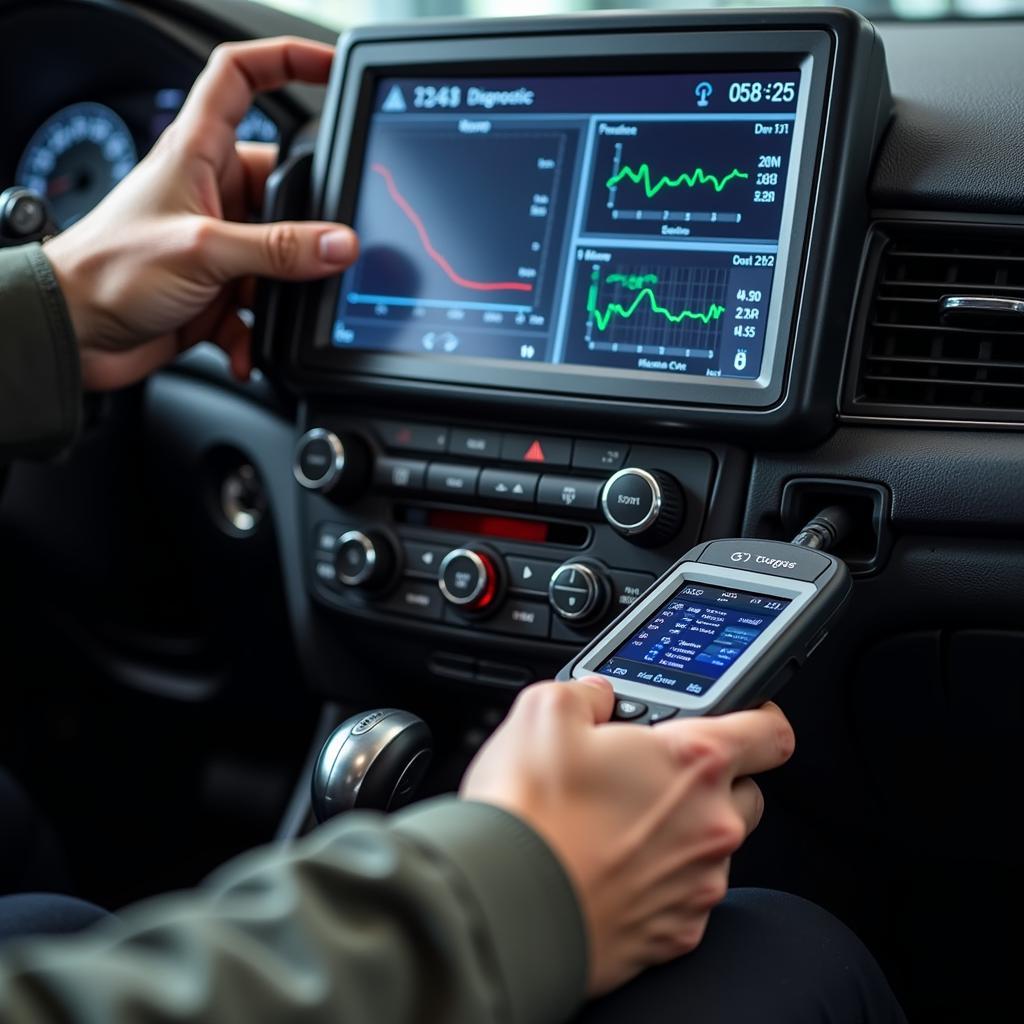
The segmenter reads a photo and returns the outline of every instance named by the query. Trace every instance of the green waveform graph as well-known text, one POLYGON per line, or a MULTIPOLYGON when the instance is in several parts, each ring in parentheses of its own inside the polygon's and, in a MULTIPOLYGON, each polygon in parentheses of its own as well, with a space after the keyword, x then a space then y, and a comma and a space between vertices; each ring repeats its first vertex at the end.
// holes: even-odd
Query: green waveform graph
POLYGON ((659 279, 657 275, 653 274, 625 274, 616 273, 608 275, 606 279, 606 283, 611 284, 619 283, 624 288, 631 291, 637 291, 649 284, 657 284, 659 279))
POLYGON ((612 266, 593 264, 579 282, 577 322, 581 329, 581 341, 589 352, 714 362, 729 315, 728 301, 730 270, 726 265, 696 263, 691 259, 671 259, 656 265, 612 266))
MULTIPOLYGON (((644 283, 628 306, 615 301, 608 302, 603 309, 599 307, 600 271, 594 270, 588 292, 587 309, 599 331, 606 331, 613 318, 618 317, 625 321, 632 319, 646 301, 650 313, 664 318, 669 324, 677 325, 689 320, 697 321, 706 326, 717 320, 727 311, 725 306, 713 302, 703 311, 684 308, 674 312, 660 303, 654 291, 644 283)), ((606 284, 618 283, 628 289, 640 279, 640 275, 628 275, 612 274, 606 280, 606 284)), ((653 277, 657 283, 657 275, 642 275, 648 278, 653 277)))
POLYGON ((664 174, 656 181, 652 181, 652 173, 648 163, 644 162, 635 169, 628 164, 622 167, 606 180, 605 186, 611 190, 627 179, 637 185, 642 185, 647 199, 653 199, 662 189, 669 188, 675 189, 684 186, 692 189, 699 185, 710 185, 716 193, 720 193, 733 181, 749 179, 750 174, 735 167, 722 177, 706 172, 699 166, 692 173, 682 172, 674 178, 664 174))

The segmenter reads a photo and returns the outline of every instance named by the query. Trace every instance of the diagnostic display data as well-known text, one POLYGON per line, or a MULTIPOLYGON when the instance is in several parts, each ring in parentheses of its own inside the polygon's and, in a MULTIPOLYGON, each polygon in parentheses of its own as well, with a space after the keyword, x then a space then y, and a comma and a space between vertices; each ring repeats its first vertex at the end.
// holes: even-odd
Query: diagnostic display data
POLYGON ((786 200, 800 88, 799 71, 745 73, 457 79, 384 78, 376 86, 354 219, 363 254, 343 279, 331 341, 336 347, 748 379, 760 375, 777 260, 788 239, 786 200))
POLYGON ((789 599, 720 588, 696 583, 687 583, 596 670, 610 677, 661 687, 696 696, 703 695, 740 657, 790 603, 789 599))

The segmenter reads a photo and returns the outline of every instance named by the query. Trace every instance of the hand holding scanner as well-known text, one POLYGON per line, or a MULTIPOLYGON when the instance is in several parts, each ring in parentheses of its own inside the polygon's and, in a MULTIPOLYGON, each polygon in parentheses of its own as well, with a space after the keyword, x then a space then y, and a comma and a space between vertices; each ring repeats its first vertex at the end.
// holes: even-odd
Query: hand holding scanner
POLYGON ((689 551, 557 675, 559 681, 602 675, 613 684, 617 698, 615 718, 650 723, 677 716, 716 715, 757 706, 774 697, 826 636, 828 627, 849 596, 852 584, 845 563, 826 552, 786 543, 746 539, 707 541, 689 551))

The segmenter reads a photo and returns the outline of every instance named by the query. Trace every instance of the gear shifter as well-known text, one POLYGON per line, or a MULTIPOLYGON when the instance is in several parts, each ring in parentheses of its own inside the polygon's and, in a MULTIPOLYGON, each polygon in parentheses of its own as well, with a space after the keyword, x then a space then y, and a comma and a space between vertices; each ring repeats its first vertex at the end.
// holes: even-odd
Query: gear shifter
POLYGON ((335 728, 322 747, 312 775, 312 803, 315 816, 320 823, 343 811, 355 808, 395 810, 411 800, 429 765, 432 751, 431 733, 425 722, 410 712, 394 709, 378 709, 348 719, 335 728))

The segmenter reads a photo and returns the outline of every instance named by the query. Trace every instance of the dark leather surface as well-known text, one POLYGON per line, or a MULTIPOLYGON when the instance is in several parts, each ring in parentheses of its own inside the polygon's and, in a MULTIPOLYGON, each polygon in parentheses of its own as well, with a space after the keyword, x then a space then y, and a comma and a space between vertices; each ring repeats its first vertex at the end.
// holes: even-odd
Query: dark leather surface
POLYGON ((897 113, 881 148, 871 189, 872 202, 878 207, 1024 213, 1024 51, 1024 21, 930 24, 881 24, 897 113))

